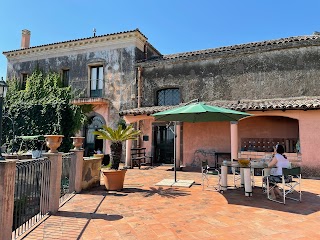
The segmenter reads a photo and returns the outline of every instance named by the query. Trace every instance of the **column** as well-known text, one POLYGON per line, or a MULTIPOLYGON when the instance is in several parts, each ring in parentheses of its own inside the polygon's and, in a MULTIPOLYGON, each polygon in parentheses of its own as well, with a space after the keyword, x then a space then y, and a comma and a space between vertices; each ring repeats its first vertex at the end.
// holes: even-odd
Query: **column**
POLYGON ((176 127, 176 131, 175 129, 176 133, 176 169, 180 169, 181 163, 181 122, 177 122, 176 127))
POLYGON ((61 184, 62 164, 62 153, 58 152, 60 153, 47 153, 43 154, 46 158, 47 156, 51 163, 50 179, 49 200, 49 212, 51 213, 55 213, 58 211, 59 207, 60 192, 61 184))
POLYGON ((238 122, 236 121, 232 121, 231 123, 230 121, 231 143, 231 161, 233 161, 233 159, 237 159, 238 157, 238 148, 239 150, 238 143, 238 122))
POLYGON ((74 168, 71 170, 72 176, 70 176, 70 191, 74 191, 77 193, 81 192, 82 188, 82 180, 83 164, 83 160, 84 150, 80 150, 73 149, 69 151, 74 153, 74 155, 71 159, 72 162, 71 165, 74 168))
MULTIPOLYGON (((236 121, 231 121, 230 124, 231 142, 231 161, 233 161, 233 159, 237 159, 238 157, 238 152, 239 148, 238 143, 238 122, 236 121)), ((244 170, 240 169, 240 173, 241 185, 242 187, 244 184, 243 171, 244 170)), ((235 178, 235 176, 235 169, 236 168, 232 167, 232 171, 235 178)), ((234 178, 234 183, 235 181, 235 179, 234 178)))
POLYGON ((15 178, 16 166, 16 160, 10 161, 0 161, 0 218, 0 240, 6 240, 11 239, 13 219, 14 201, 15 178))
POLYGON ((131 152, 132 144, 132 140, 126 140, 126 154, 125 167, 129 167, 131 168, 134 166, 131 166, 131 152))

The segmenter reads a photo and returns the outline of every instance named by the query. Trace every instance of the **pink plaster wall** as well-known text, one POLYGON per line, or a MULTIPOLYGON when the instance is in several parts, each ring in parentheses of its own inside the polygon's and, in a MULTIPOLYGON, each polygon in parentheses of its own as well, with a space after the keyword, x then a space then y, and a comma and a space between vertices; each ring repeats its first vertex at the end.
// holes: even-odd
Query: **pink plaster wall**
POLYGON ((153 119, 147 119, 149 120, 144 120, 142 124, 140 124, 140 128, 141 132, 142 132, 140 141, 141 145, 141 147, 145 147, 146 149, 146 153, 148 156, 152 156, 153 155, 151 151, 152 151, 152 143, 153 139, 152 132, 152 125, 153 119), (149 141, 143 141, 142 138, 143 135, 145 135, 149 136, 149 141))
POLYGON ((195 152, 200 149, 207 150, 213 150, 217 152, 230 152, 231 143, 230 134, 230 122, 210 122, 208 123, 183 123, 183 164, 187 166, 191 165, 195 158, 195 152))
POLYGON ((274 117, 268 116, 260 116, 256 117, 252 117, 241 120, 238 124, 238 129, 239 139, 244 138, 299 138, 299 130, 298 121, 295 119, 284 117, 272 116, 274 117))
MULTIPOLYGON (((109 121, 109 108, 107 104, 107 106, 105 105, 96 105, 93 110, 97 113, 101 115, 104 119, 107 124, 109 121)), ((108 140, 104 140, 104 146, 103 153, 108 154, 110 153, 110 144, 108 140)))
POLYGON ((299 136, 301 149, 302 159, 301 165, 312 173, 309 174, 315 176, 320 176, 320 150, 319 146, 320 140, 320 110, 310 110, 306 111, 300 110, 292 110, 290 111, 277 111, 255 112, 249 112, 258 116, 283 116, 292 118, 298 120, 299 128, 299 136))
MULTIPOLYGON (((301 165, 312 171, 312 175, 320 176, 320 110, 311 110, 305 111, 301 110, 277 111, 267 111, 263 112, 256 111, 248 112, 254 114, 254 116, 239 121, 238 127, 239 131, 239 148, 240 146, 240 139, 243 137, 253 138, 266 137, 272 137, 276 138, 285 136, 289 138, 299 138, 300 142, 302 157, 301 165), (276 118, 267 118, 264 116, 273 116, 276 118)), ((210 150, 214 150, 220 152, 230 152, 230 122, 214 122, 210 123, 183 123, 183 164, 190 165, 194 159, 195 152, 199 149, 210 150)), ((149 142, 142 142, 143 146, 147 148, 147 152, 151 153, 152 141, 152 120, 144 120, 143 129, 143 135, 149 135, 149 142)))

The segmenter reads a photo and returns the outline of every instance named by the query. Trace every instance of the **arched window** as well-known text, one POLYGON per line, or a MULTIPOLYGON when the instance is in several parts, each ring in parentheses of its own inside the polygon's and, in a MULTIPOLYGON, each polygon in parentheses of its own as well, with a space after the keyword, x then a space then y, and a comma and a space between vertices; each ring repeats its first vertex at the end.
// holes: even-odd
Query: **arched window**
POLYGON ((181 101, 180 96, 180 90, 177 88, 173 88, 171 89, 167 89, 159 90, 157 93, 157 105, 160 106, 172 105, 176 105, 180 104, 181 101))

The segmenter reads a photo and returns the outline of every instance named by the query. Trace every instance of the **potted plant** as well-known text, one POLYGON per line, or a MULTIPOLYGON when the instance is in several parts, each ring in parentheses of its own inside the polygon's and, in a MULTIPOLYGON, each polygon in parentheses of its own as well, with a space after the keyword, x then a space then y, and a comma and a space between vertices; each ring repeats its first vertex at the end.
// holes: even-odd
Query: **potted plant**
POLYGON ((92 133, 97 136, 98 139, 103 139, 111 141, 110 150, 110 165, 109 163, 110 168, 102 168, 101 171, 103 172, 105 185, 107 190, 119 190, 123 189, 123 185, 126 169, 119 169, 119 165, 121 161, 122 153, 122 146, 124 141, 129 140, 135 140, 139 136, 140 132, 139 130, 135 130, 132 125, 125 126, 119 125, 118 126, 117 130, 107 126, 102 126, 102 128, 92 133))

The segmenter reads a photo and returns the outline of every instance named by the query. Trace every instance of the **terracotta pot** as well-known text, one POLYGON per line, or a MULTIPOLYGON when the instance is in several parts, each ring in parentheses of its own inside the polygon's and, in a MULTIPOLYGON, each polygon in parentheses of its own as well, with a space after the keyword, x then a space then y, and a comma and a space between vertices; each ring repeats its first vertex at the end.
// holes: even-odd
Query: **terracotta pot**
POLYGON ((118 170, 107 170, 101 169, 101 170, 104 175, 104 183, 107 190, 114 190, 118 191, 123 189, 125 174, 127 170, 126 169, 118 170))
POLYGON ((57 148, 61 145, 62 139, 65 136, 63 135, 44 135, 46 142, 47 147, 48 147, 51 149, 47 152, 52 153, 56 153, 58 152, 57 148))
POLYGON ((71 137, 73 140, 74 149, 77 150, 83 149, 82 148, 83 142, 85 138, 86 137, 71 137))

